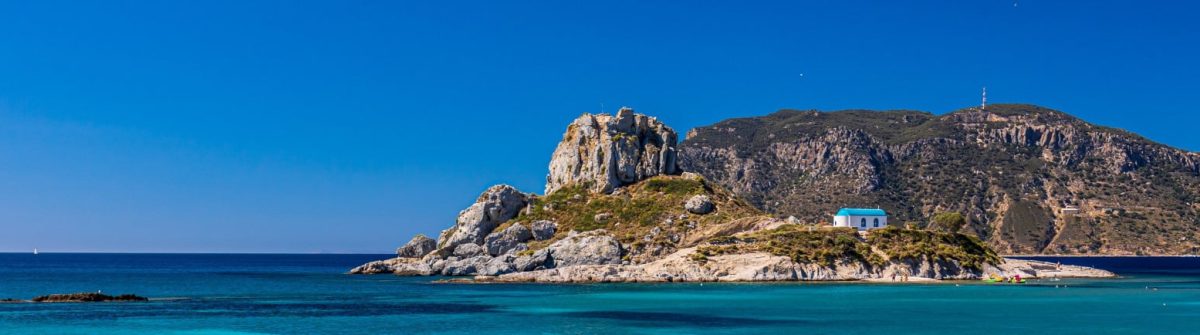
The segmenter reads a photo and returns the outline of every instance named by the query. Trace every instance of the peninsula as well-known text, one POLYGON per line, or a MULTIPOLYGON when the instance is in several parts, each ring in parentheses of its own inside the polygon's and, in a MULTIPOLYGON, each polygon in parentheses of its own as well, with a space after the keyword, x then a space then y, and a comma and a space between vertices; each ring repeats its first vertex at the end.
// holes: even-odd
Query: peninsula
POLYGON ((478 281, 528 282, 609 282, 871 280, 971 280, 989 276, 1056 277, 1113 277, 1108 271, 1001 257, 978 237, 930 224, 894 224, 866 231, 768 214, 729 190, 699 174, 681 171, 677 133, 656 119, 623 107, 617 114, 585 114, 571 122, 552 156, 544 195, 524 193, 508 185, 493 186, 478 197, 476 202, 459 213, 455 225, 441 232, 436 240, 420 234, 398 249, 396 258, 367 263, 349 271, 353 274, 371 274, 473 276, 478 281))

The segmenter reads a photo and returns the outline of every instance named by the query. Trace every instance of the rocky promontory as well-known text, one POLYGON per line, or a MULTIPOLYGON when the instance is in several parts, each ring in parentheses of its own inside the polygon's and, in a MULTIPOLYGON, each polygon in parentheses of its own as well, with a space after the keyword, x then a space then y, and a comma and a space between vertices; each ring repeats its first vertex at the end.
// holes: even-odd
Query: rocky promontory
MULTIPOLYGON (((478 280, 518 282, 747 281, 822 280, 877 280, 897 276, 938 279, 975 279, 991 274, 1033 277, 1050 275, 1045 267, 1030 261, 1004 260, 977 238, 953 232, 891 227, 862 234, 852 229, 769 216, 742 198, 696 173, 681 173, 675 165, 675 132, 655 119, 624 108, 616 115, 583 115, 570 124, 551 159, 545 195, 527 194, 505 184, 488 188, 435 240, 419 235, 400 248, 395 258, 366 263, 349 271, 353 274, 390 274, 412 276, 472 276, 478 280)), ((1059 276, 1111 276, 1111 273, 1078 271, 1059 276)))

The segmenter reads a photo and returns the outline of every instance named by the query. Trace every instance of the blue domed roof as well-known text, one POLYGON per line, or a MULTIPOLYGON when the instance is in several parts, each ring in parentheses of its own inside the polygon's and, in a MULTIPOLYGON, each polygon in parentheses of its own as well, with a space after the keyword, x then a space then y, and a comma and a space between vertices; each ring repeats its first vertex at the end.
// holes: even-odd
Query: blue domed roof
POLYGON ((836 216, 887 216, 886 212, 881 209, 852 208, 841 208, 836 214, 836 216))

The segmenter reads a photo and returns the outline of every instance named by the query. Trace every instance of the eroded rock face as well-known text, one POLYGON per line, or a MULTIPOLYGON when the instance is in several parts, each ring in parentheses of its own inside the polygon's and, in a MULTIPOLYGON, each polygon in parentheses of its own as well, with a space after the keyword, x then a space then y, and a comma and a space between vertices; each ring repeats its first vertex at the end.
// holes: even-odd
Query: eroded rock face
POLYGON ((568 128, 551 159, 545 193, 549 194, 566 185, 580 183, 589 184, 591 192, 608 193, 617 187, 629 184, 660 174, 675 174, 679 171, 676 164, 676 151, 677 133, 655 118, 635 113, 629 108, 622 108, 616 115, 598 114, 585 114, 576 119, 568 128))
POLYGON ((422 234, 418 234, 412 238, 409 242, 396 250, 397 257, 420 258, 436 249, 437 245, 436 241, 422 234))
POLYGON ((531 230, 520 224, 514 224, 500 232, 495 232, 489 235, 485 239, 485 244, 487 253, 493 256, 501 255, 517 249, 524 242, 528 241, 534 237, 531 230))
POLYGON ((705 195, 696 195, 689 199, 685 204, 685 209, 689 212, 702 215, 710 213, 716 208, 709 197, 705 195))
POLYGON ((465 243, 483 244, 485 237, 489 234, 500 224, 516 216, 519 212, 528 202, 529 196, 508 185, 498 185, 490 188, 480 195, 476 203, 461 212, 457 218, 455 226, 443 232, 439 239, 438 244, 441 249, 452 250, 459 245, 465 243))

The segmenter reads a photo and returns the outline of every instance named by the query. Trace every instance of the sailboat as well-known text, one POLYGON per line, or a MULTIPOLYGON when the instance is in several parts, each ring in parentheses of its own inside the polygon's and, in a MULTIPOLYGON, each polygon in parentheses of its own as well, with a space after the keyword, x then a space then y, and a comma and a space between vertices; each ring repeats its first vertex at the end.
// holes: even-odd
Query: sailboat
POLYGON ((33 254, 35 255, 39 255, 37 254, 39 253, 37 248, 34 248, 33 250, 33 254))

